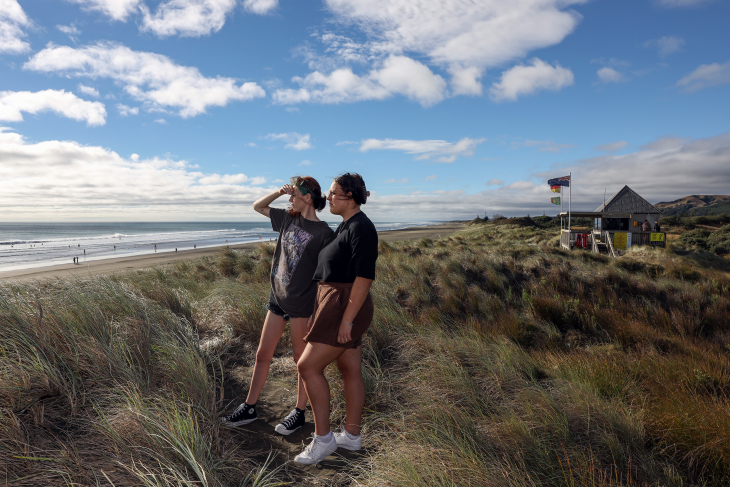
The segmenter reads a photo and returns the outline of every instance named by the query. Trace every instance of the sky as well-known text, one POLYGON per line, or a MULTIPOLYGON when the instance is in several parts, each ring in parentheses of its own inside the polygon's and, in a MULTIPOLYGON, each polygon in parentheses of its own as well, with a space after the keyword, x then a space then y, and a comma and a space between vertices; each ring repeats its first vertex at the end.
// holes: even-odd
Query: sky
MULTIPOLYGON (((653 204, 692 194, 730 194, 730 2, 721 0, 325 0, 0 0, 0 221, 256 221, 250 204, 296 175, 313 175, 326 190, 334 177, 347 171, 361 173, 372 195, 363 209, 374 221, 436 221, 488 215, 557 215, 547 179, 573 174, 572 209, 591 211, 627 184, 653 204)), ((323 219, 336 220, 324 210, 323 219)))

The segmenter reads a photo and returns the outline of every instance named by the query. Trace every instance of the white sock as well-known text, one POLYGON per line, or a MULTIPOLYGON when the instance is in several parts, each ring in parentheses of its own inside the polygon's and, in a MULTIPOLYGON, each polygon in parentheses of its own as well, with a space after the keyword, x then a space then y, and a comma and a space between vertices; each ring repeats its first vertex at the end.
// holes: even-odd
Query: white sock
POLYGON ((346 429, 345 432, 345 433, 349 439, 353 440, 358 438, 361 436, 359 435, 354 435, 350 434, 346 429))
POLYGON ((327 435, 325 435, 321 436, 317 435, 317 439, 320 441, 327 443, 331 442, 333 438, 333 435, 331 431, 329 431, 327 435))

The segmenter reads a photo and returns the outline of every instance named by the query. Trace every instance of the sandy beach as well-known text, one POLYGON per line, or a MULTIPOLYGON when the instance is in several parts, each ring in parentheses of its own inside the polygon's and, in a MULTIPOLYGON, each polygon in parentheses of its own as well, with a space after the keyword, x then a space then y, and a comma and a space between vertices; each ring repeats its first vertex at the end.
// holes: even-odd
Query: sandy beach
MULTIPOLYGON (((84 277, 98 275, 107 275, 142 268, 173 264, 180 261, 212 255, 219 251, 220 247, 174 252, 106 259, 87 262, 79 265, 67 264, 36 268, 23 269, 0 272, 0 279, 7 281, 72 277, 84 277)), ((414 240, 425 238, 430 238, 434 239, 447 236, 464 227, 462 223, 447 222, 442 224, 379 232, 380 241, 391 241, 414 240)), ((255 247, 260 242, 253 242, 245 244, 231 245, 232 249, 242 249, 255 247)))

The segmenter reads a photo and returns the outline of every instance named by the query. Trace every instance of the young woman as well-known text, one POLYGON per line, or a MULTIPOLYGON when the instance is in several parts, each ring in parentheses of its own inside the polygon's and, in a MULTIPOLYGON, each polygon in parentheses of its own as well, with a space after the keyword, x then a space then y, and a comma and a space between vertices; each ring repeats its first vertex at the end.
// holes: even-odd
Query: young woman
POLYGON ((315 418, 315 435, 309 446, 294 460, 303 464, 315 464, 340 447, 352 450, 361 449, 360 423, 365 400, 365 389, 361 371, 362 337, 370 325, 373 315, 373 303, 369 290, 375 277, 378 237, 374 225, 359 208, 366 203, 368 193, 361 175, 348 173, 336 178, 332 184, 327 198, 331 213, 342 217, 343 221, 320 253, 314 279, 320 281, 310 330, 305 338, 307 345, 298 363, 299 374, 303 380, 315 418), (343 377, 346 403, 346 421, 343 429, 334 435, 330 430, 330 389, 323 370, 335 359, 343 377))
MULTIPOLYGON (((264 324, 247 399, 230 415, 221 419, 223 425, 234 426, 245 425, 257 419, 256 404, 268 375, 270 362, 280 339, 285 329, 286 321, 289 321, 294 361, 298 362, 305 347, 304 338, 307 332, 307 325, 313 310, 317 284, 312 278, 316 268, 318 255, 327 240, 333 233, 328 224, 318 219, 316 213, 324 208, 326 201, 322 195, 319 183, 312 177, 296 177, 279 190, 260 199, 253 204, 254 210, 271 219, 272 229, 279 233, 273 258, 270 278, 271 290, 267 307, 268 311, 264 324), (275 200, 285 194, 290 196, 288 210, 277 209, 268 207, 275 200)), ((274 429, 280 434, 287 435, 303 426, 307 397, 301 378, 299 378, 296 408, 274 429)))

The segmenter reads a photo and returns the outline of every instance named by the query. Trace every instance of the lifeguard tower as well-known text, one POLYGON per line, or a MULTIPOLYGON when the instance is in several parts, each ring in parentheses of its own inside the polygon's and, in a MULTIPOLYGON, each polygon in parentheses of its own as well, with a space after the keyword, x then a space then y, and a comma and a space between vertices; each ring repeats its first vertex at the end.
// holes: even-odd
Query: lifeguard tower
MULTIPOLYGON (((626 185, 619 191, 593 212, 572 212, 571 217, 576 218, 593 218, 593 229, 589 231, 583 230, 565 229, 561 230, 561 247, 570 250, 576 247, 586 247, 597 253, 605 253, 612 256, 618 256, 621 252, 637 245, 645 245, 665 247, 666 243, 666 235, 662 232, 653 232, 654 224, 659 221, 660 211, 626 185), (649 222, 650 232, 643 231, 642 226, 645 220, 649 222)), ((561 212, 559 216, 563 219, 568 218, 568 212, 561 212)))

